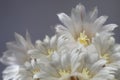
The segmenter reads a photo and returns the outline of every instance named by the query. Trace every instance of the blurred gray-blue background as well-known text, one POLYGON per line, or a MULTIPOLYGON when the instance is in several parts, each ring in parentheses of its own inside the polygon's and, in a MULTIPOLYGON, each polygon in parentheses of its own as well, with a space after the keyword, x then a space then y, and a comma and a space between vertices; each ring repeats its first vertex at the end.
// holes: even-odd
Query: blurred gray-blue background
MULTIPOLYGON (((50 35, 50 36, 54 34, 54 26, 59 23, 60 23, 56 15, 57 14, 61 12, 66 12, 64 13, 70 14, 71 8, 75 7, 78 3, 80 3, 84 4, 87 9, 87 10, 91 10, 95 7, 97 6, 99 10, 99 15, 108 15, 109 17, 107 23, 115 23, 119 25, 120 25, 120 0, 0 0, 0 58, 2 55, 2 51, 3 53, 6 49, 5 43, 9 41, 13 41, 14 39, 14 32, 20 33, 20 34, 24 36, 27 29, 31 35, 33 42, 33 44, 36 39, 43 39, 45 35, 50 35)), ((120 43, 120 28, 117 28, 115 31, 116 35, 115 37, 117 42, 120 43)), ((0 80, 2 80, 2 74, 1 74, 5 66, 0 63, 0 80)))

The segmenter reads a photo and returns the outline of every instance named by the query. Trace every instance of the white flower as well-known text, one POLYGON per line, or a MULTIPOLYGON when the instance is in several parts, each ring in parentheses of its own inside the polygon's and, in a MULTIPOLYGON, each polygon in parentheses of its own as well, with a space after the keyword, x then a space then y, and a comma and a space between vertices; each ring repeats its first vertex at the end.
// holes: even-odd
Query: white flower
POLYGON ((33 59, 33 60, 30 61, 32 62, 26 62, 24 66, 20 66, 19 71, 19 72, 16 76, 15 80, 39 80, 39 78, 35 78, 34 76, 38 73, 40 72, 40 64, 39 66, 40 61, 37 61, 33 59))
POLYGON ((120 72, 120 44, 116 44, 113 36, 113 32, 112 32, 117 26, 116 24, 112 24, 104 25, 108 17, 106 16, 101 16, 97 18, 98 12, 97 8, 96 8, 92 11, 90 11, 87 15, 85 8, 81 3, 74 8, 72 9, 70 17, 63 13, 58 14, 58 16, 60 20, 63 24, 65 26, 59 25, 56 28, 56 34, 50 38, 49 36, 46 36, 44 40, 43 41, 39 40, 38 39, 35 43, 35 47, 32 43, 29 35, 27 31, 26 35, 26 39, 25 39, 20 35, 16 33, 15 34, 16 41, 12 42, 8 42, 7 45, 8 50, 4 52, 3 56, 0 59, 1 62, 8 65, 7 66, 6 68, 3 72, 3 80, 120 80, 119 74, 120 72))
POLYGON ((12 65, 10 66, 9 66, 2 72, 3 76, 3 80, 14 80, 14 79, 19 72, 19 66, 17 65, 12 65))
POLYGON ((115 44, 115 40, 112 35, 108 34, 100 34, 102 35, 97 35, 95 39, 94 37, 94 40, 93 44, 94 44, 96 48, 100 58, 106 59, 108 64, 115 63, 117 63, 119 66, 118 62, 120 62, 120 45, 119 44, 115 44))
POLYGON ((97 35, 95 39, 94 37, 94 42, 93 42, 97 50, 98 55, 99 53, 99 58, 105 59, 107 61, 106 66, 110 66, 115 68, 119 70, 116 72, 119 72, 120 70, 119 71, 120 67, 120 45, 115 43, 115 40, 112 35, 108 34, 104 34, 106 33, 98 35, 97 35))
POLYGON ((84 49, 82 49, 82 46, 79 46, 79 48, 76 48, 76 52, 78 53, 74 53, 75 51, 74 52, 70 54, 69 51, 63 51, 60 53, 54 53, 52 56, 52 60, 50 61, 53 61, 47 64, 45 63, 41 64, 41 72, 37 75, 39 76, 41 80, 62 80, 70 78, 71 75, 76 74, 75 72, 80 64, 78 63, 80 62, 78 62, 81 57, 81 60, 84 55, 84 49))
POLYGON ((40 71, 40 63, 48 63, 44 60, 38 60, 32 59, 31 61, 27 62, 26 61, 24 65, 16 65, 8 66, 3 72, 3 79, 6 80, 40 80, 36 74, 39 73, 40 73, 41 69, 40 71))
POLYGON ((91 66, 90 67, 86 67, 85 58, 87 54, 85 49, 82 47, 80 46, 76 48, 70 53, 68 53, 66 52, 61 54, 57 53, 54 54, 52 60, 53 58, 53 62, 48 64, 42 64, 41 67, 41 72, 35 75, 37 75, 42 80, 112 80, 114 79, 114 75, 112 75, 116 69, 115 69, 111 67, 104 67, 104 66, 106 62, 105 60, 100 60, 95 63, 91 66))
POLYGON ((113 54, 110 56, 111 60, 110 66, 114 67, 118 69, 115 74, 115 78, 118 80, 120 80, 120 75, 119 77, 120 71, 120 44, 115 44, 112 49, 111 53, 113 54))
POLYGON ((27 61, 30 60, 30 57, 27 53, 27 51, 34 48, 33 43, 32 45, 30 37, 27 31, 26 36, 26 40, 20 35, 16 33, 15 32, 15 37, 16 41, 12 42, 8 42, 7 45, 8 50, 4 52, 4 53, 1 59, 1 62, 8 65, 11 64, 19 64, 19 65, 23 64, 27 61))
POLYGON ((36 41, 35 49, 28 50, 30 51, 28 53, 32 56, 30 57, 37 58, 42 58, 40 57, 50 58, 53 53, 59 51, 60 51, 60 49, 64 46, 62 45, 58 45, 61 43, 58 43, 58 39, 57 35, 54 35, 54 37, 53 35, 50 39, 47 35, 43 41, 39 40, 36 41))
POLYGON ((87 14, 85 8, 82 4, 78 4, 75 9, 74 7, 71 12, 71 16, 70 17, 68 16, 64 13, 62 13, 58 14, 58 16, 60 20, 65 26, 65 27, 61 25, 58 25, 56 28, 56 30, 58 34, 63 36, 63 35, 70 40, 67 41, 74 40, 76 42, 78 42, 86 46, 90 44, 92 42, 92 38, 95 37, 96 33, 110 32, 114 30, 117 26, 116 24, 112 24, 104 25, 104 24, 108 17, 106 16, 101 16, 98 18, 97 19, 98 11, 96 7, 93 11, 89 12, 89 14, 87 14))

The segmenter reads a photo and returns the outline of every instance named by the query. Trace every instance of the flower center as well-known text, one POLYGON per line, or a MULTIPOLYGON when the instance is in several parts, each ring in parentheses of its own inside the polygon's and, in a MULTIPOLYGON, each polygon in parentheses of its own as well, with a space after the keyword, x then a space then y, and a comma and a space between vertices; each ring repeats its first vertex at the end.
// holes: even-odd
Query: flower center
POLYGON ((87 68, 83 68, 82 72, 81 73, 85 79, 89 79, 93 76, 90 74, 90 72, 87 68))
POLYGON ((52 53, 53 55, 54 50, 50 49, 48 49, 48 57, 47 55, 48 58, 51 57, 52 53))
MULTIPOLYGON (((77 76, 73 75, 75 76, 70 76, 70 80, 90 80, 91 79, 93 75, 89 73, 91 72, 86 68, 83 68, 81 72, 80 71, 81 75, 82 76, 77 77, 79 76, 75 75, 77 76)), ((59 72, 60 76, 62 77, 63 76, 70 75, 70 70, 64 70, 60 69, 59 72)), ((65 80, 66 80, 66 79, 65 78, 65 80)))
MULTIPOLYGON (((36 73, 40 72, 40 69, 39 68, 36 68, 31 71, 33 75, 33 77, 36 73)), ((40 78, 36 78, 33 80, 40 80, 40 78)))
POLYGON ((110 63, 110 55, 108 54, 101 54, 100 57, 101 58, 105 59, 107 62, 108 63, 110 63))
POLYGON ((37 69, 33 69, 32 72, 34 74, 38 73, 39 71, 40 73, 40 69, 36 68, 37 69))
POLYGON ((90 44, 90 40, 86 34, 85 35, 85 31, 83 31, 83 32, 79 34, 81 35, 77 38, 78 42, 79 42, 85 46, 89 45, 90 44))
POLYGON ((63 76, 71 74, 70 73, 70 71, 68 71, 60 69, 59 72, 60 76, 63 76))

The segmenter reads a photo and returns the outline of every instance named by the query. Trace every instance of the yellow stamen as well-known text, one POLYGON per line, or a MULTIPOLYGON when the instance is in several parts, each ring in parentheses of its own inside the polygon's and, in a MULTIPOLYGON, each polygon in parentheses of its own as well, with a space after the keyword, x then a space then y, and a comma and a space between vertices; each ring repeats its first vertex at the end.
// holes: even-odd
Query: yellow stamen
MULTIPOLYGON (((41 71, 40 70, 39 68, 34 68, 36 69, 31 70, 33 76, 41 71)), ((33 80, 40 80, 40 78, 36 78, 33 80)))
POLYGON ((71 74, 70 73, 70 71, 62 70, 60 68, 59 72, 60 76, 63 76, 71 74))
POLYGON ((48 49, 48 56, 46 57, 49 57, 53 54, 54 50, 50 49, 48 49))
POLYGON ((85 46, 89 45, 90 44, 90 40, 86 34, 85 35, 85 31, 84 30, 81 34, 80 32, 80 35, 77 39, 79 42, 85 46))
POLYGON ((84 77, 89 79, 90 78, 92 77, 92 73, 91 75, 90 72, 87 68, 83 68, 82 72, 81 72, 84 76, 84 77))
POLYGON ((100 57, 101 58, 105 59, 107 62, 108 63, 110 63, 110 55, 108 54, 101 54, 100 57))
POLYGON ((33 74, 39 73, 37 72, 40 72, 40 69, 38 68, 34 69, 32 71, 33 74))

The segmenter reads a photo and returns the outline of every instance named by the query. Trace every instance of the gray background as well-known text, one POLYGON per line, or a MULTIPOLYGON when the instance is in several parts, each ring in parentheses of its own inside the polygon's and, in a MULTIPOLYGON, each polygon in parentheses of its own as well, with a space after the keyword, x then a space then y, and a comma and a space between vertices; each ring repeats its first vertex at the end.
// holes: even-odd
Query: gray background
MULTIPOLYGON (((54 26, 59 23, 60 23, 56 15, 57 13, 64 12, 68 14, 70 14, 71 8, 75 7, 80 2, 86 6, 87 10, 91 10, 96 6, 98 6, 99 11, 99 15, 108 15, 109 17, 107 23, 115 23, 119 25, 120 25, 120 0, 0 0, 0 56, 2 56, 2 52, 3 52, 6 50, 5 43, 9 41, 13 41, 14 39, 14 32, 20 33, 21 35, 25 35, 26 29, 30 32, 33 42, 37 39, 43 39, 46 34, 51 36, 52 35, 54 34, 54 26)), ((116 42, 120 43, 120 28, 117 28, 115 31, 116 34, 115 39, 116 37, 116 42)), ((1 76, 2 70, 3 70, 5 66, 0 63, 0 80, 2 80, 1 76)))

